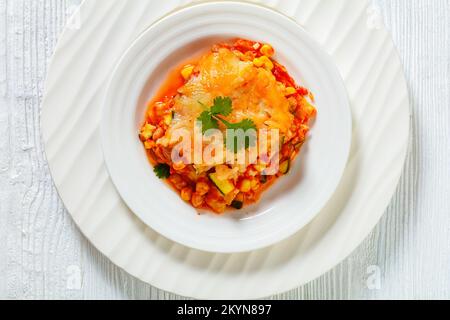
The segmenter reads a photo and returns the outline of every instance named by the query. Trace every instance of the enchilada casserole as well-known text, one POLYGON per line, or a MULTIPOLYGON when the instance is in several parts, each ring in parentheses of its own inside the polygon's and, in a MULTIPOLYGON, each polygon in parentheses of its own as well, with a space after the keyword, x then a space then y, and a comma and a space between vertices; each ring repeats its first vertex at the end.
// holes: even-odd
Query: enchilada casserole
MULTIPOLYGON (((174 69, 160 90, 150 102, 139 135, 156 174, 159 178, 164 179, 179 193, 182 199, 196 208, 210 210, 220 214, 230 209, 239 209, 258 200, 263 192, 268 188, 280 177, 287 174, 306 140, 311 121, 316 115, 313 94, 307 89, 298 85, 288 72, 285 67, 276 61, 274 49, 268 44, 242 39, 236 39, 231 41, 217 44, 200 57, 174 69), (191 133, 194 138, 196 129, 207 140, 210 129, 222 132, 226 135, 220 144, 225 145, 224 154, 237 154, 242 152, 247 155, 253 150, 261 148, 261 136, 252 139, 247 137, 231 149, 227 146, 231 139, 224 133, 231 129, 246 131, 276 130, 278 150, 270 157, 259 154, 254 161, 247 163, 229 163, 221 155, 212 162, 193 161, 190 152, 194 153, 195 138, 190 139, 191 150, 177 151, 178 160, 174 159, 174 147, 180 140, 174 140, 177 130, 191 133), (277 166, 275 172, 269 173, 267 168, 273 164, 275 158, 277 166)), ((201 147, 207 147, 203 141, 201 147)))

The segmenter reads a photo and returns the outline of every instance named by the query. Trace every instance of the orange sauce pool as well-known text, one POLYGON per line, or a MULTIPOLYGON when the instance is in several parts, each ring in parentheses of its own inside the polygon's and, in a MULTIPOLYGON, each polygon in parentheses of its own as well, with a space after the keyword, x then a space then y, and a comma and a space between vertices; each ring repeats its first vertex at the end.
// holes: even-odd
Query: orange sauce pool
POLYGON ((183 68, 187 65, 194 65, 199 62, 200 56, 197 57, 193 58, 184 61, 170 71, 165 79, 160 86, 158 90, 151 100, 147 103, 147 108, 149 108, 156 103, 174 97, 177 93, 179 88, 181 88, 187 81, 181 76, 181 72, 183 68))

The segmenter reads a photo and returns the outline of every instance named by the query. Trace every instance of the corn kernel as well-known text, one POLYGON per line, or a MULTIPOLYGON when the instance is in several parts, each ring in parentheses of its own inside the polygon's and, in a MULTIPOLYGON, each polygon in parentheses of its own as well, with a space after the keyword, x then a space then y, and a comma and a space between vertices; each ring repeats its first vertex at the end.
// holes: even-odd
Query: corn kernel
POLYGON ((160 126, 153 134, 152 138, 156 141, 157 140, 163 137, 165 133, 163 129, 160 126))
POLYGON ((259 165, 254 165, 254 167, 257 171, 262 172, 267 168, 267 166, 263 164, 257 164, 259 165))
POLYGON ((172 122, 173 118, 171 114, 167 114, 169 115, 165 115, 163 119, 164 119, 164 123, 169 126, 172 122))
POLYGON ((166 109, 166 104, 162 102, 157 102, 154 107, 155 114, 158 116, 162 116, 164 113, 166 109))
POLYGON ((295 88, 291 87, 287 87, 286 90, 286 95, 289 95, 287 96, 295 94, 297 92, 295 88))
MULTIPOLYGON (((264 66, 266 69, 271 70, 274 68, 274 65, 272 61, 266 56, 261 56, 259 59, 258 64, 260 64, 260 66, 264 66)), ((257 66, 259 65, 254 64, 257 66)))
POLYGON ((184 170, 182 169, 186 168, 186 165, 182 162, 175 162, 177 163, 173 163, 173 166, 174 170, 179 171, 184 170))
POLYGON ((254 191, 258 190, 260 186, 260 182, 256 179, 252 179, 251 184, 251 189, 254 191))
POLYGON ((145 149, 149 150, 153 148, 154 146, 154 142, 152 141, 145 141, 144 144, 145 149))
POLYGON ((201 207, 204 203, 204 197, 201 195, 197 193, 194 193, 192 196, 191 202, 194 207, 197 208, 201 207))
POLYGON ((181 190, 186 187, 187 187, 187 183, 186 182, 180 175, 176 174, 172 174, 169 178, 169 182, 171 182, 174 187, 179 190, 181 190))
POLYGON ((183 200, 188 202, 191 201, 193 192, 192 193, 192 189, 188 187, 181 189, 181 197, 183 200))
POLYGON ((147 124, 142 128, 141 132, 141 136, 146 140, 150 139, 152 137, 153 133, 156 128, 153 126, 149 124, 147 124))
POLYGON ((201 196, 205 195, 209 192, 210 188, 208 184, 209 183, 207 183, 203 181, 198 181, 196 185, 196 193, 200 195, 201 196))
POLYGON ((244 179, 241 183, 240 190, 241 192, 246 193, 250 191, 252 186, 251 185, 251 181, 247 179, 244 179))
POLYGON ((194 70, 194 66, 190 65, 188 65, 184 67, 181 72, 182 77, 186 80, 188 80, 191 76, 194 70))
POLYGON ((147 140, 151 138, 153 134, 153 131, 144 130, 141 132, 141 136, 142 136, 144 140, 147 140))
POLYGON ((260 58, 256 58, 253 60, 253 64, 257 67, 261 67, 264 66, 264 61, 260 58))
POLYGON ((312 105, 308 103, 308 104, 305 109, 305 111, 308 115, 309 117, 313 117, 315 116, 317 112, 316 108, 312 105))
POLYGON ((274 54, 275 53, 273 48, 270 45, 266 44, 261 47, 260 51, 263 55, 268 57, 272 57, 274 54))
POLYGON ((271 71, 272 70, 274 69, 274 65, 272 61, 269 58, 265 63, 265 68, 271 71))

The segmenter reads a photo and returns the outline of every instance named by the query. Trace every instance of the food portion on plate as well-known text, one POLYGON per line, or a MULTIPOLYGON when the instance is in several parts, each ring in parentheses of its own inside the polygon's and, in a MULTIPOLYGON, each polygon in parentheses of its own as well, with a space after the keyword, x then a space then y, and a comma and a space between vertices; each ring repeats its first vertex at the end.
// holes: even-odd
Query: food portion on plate
POLYGON ((237 39, 229 42, 218 43, 200 57, 175 69, 169 76, 157 94, 149 103, 147 113, 139 135, 157 176, 168 181, 180 194, 181 198, 196 208, 222 213, 229 209, 241 209, 246 205, 257 202, 264 191, 280 177, 287 174, 306 140, 311 121, 316 115, 313 94, 307 89, 298 85, 285 68, 274 59, 275 50, 268 44, 242 39, 237 39))

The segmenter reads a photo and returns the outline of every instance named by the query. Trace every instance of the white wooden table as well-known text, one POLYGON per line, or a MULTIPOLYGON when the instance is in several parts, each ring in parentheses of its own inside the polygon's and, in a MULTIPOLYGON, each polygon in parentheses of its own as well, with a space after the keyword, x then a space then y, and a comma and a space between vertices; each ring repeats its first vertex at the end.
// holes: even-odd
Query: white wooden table
MULTIPOLYGON (((0 298, 13 299, 171 299, 180 297, 161 291, 133 278, 112 264, 82 236, 61 203, 54 187, 44 158, 39 129, 39 112, 47 66, 60 31, 80 0, 0 0, 0 298)), ((399 50, 409 84, 413 113, 413 135, 411 139, 411 149, 401 182, 389 208, 378 226, 357 250, 341 264, 330 272, 306 286, 276 297, 287 299, 373 299, 450 298, 450 0, 375 0, 374 4, 379 8, 399 50)))

